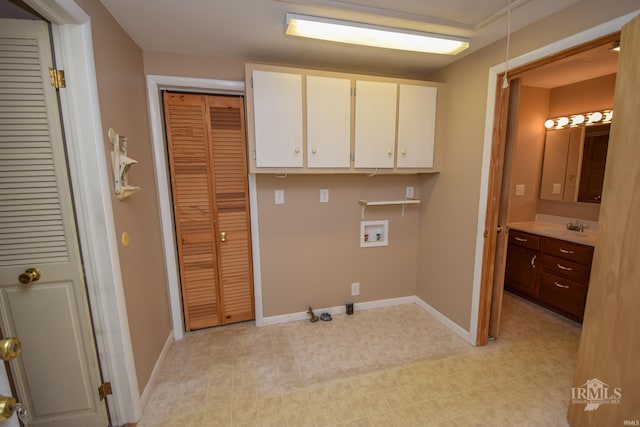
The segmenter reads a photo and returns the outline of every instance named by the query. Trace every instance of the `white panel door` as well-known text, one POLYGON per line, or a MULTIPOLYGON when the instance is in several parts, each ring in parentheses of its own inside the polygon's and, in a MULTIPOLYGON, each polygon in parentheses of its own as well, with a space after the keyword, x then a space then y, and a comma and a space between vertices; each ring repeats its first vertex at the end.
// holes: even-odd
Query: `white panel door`
POLYGON ((397 157, 397 168, 432 168, 433 164, 437 89, 433 87, 401 84, 399 90, 398 134, 397 157))
POLYGON ((393 168, 396 142, 397 83, 361 81, 356 81, 355 132, 355 160, 354 164, 356 168, 393 168))
POLYGON ((307 167, 312 168, 346 168, 350 167, 351 141, 351 83, 350 79, 313 76, 307 76, 306 80, 307 132, 307 167))
POLYGON ((253 81, 253 94, 256 167, 303 167, 303 129, 302 98, 302 75, 285 73, 254 70, 252 75, 253 81))
POLYGON ((105 406, 97 396, 100 377, 76 232, 56 95, 49 82, 48 70, 52 63, 48 27, 44 22, 3 20, 0 24, 0 326, 5 336, 18 336, 22 342, 22 354, 9 364, 17 385, 18 399, 29 410, 30 426, 65 427, 105 426, 108 422, 105 406), (42 276, 28 284, 21 284, 19 275, 32 268, 39 270, 42 276))

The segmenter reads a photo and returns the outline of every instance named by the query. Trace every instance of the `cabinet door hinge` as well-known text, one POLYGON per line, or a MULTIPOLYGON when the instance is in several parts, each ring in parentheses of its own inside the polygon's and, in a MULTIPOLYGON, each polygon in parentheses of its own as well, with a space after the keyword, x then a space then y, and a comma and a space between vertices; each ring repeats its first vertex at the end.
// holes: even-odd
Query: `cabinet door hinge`
POLYGON ((253 77, 251 77, 250 82, 251 88, 255 87, 254 86, 253 81, 253 77))
POLYGON ((102 384, 101 384, 98 389, 99 396, 101 401, 105 399, 107 395, 112 395, 112 388, 110 382, 106 382, 102 384))
POLYGON ((51 84, 55 89, 65 88, 66 86, 65 78, 63 70, 58 70, 50 67, 49 71, 51 84))

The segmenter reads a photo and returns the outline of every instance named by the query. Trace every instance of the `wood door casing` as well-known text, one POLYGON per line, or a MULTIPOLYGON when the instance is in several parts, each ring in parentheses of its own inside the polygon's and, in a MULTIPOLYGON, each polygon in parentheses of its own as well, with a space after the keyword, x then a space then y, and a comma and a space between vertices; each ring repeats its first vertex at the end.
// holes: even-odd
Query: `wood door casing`
POLYGON ((173 93, 166 92, 164 96, 166 126, 176 234, 181 282, 185 328, 191 330, 253 319, 254 313, 246 153, 243 101, 239 97, 173 93), (225 242, 220 241, 220 232, 228 234, 225 242))

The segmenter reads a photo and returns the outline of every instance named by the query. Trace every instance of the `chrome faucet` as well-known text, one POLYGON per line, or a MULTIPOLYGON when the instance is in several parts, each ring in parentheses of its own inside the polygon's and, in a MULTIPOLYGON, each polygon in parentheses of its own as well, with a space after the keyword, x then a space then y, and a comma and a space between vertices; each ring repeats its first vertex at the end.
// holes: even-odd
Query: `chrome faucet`
POLYGON ((584 232, 584 229, 588 228, 588 224, 584 223, 580 223, 580 222, 577 218, 574 223, 570 221, 566 223, 566 226, 568 230, 583 232, 584 232))

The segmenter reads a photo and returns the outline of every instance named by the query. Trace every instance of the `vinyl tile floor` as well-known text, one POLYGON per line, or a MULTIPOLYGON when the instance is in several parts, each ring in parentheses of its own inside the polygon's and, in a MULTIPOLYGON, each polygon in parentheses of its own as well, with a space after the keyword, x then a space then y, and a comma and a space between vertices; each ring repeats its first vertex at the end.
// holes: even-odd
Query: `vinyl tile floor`
POLYGON ((139 427, 164 426, 196 427, 235 426, 321 427, 334 426, 449 426, 567 426, 566 418, 581 326, 506 293, 503 308, 503 329, 500 338, 482 347, 473 347, 418 306, 413 304, 358 311, 352 316, 336 315, 328 322, 300 321, 258 328, 249 322, 188 333, 184 339, 171 345, 156 377, 139 427))

